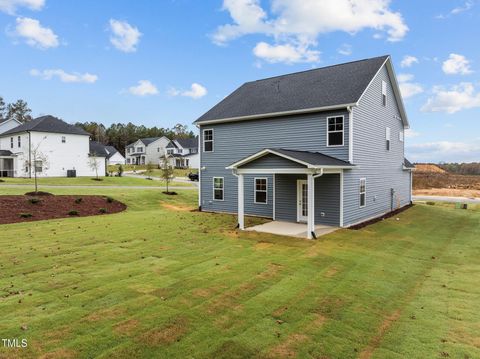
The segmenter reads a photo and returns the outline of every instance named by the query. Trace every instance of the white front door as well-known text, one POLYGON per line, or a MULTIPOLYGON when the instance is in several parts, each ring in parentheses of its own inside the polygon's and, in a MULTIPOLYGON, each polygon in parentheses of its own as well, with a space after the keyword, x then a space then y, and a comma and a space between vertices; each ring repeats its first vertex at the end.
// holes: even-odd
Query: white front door
POLYGON ((297 180, 297 221, 300 222, 307 222, 308 218, 308 187, 307 180, 297 180))

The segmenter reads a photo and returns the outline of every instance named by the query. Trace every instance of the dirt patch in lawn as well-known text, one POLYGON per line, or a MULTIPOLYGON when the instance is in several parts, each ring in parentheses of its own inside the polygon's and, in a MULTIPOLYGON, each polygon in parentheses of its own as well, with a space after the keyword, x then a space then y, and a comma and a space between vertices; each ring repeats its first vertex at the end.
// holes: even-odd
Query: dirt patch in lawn
POLYGON ((288 336, 286 340, 273 348, 269 353, 269 357, 274 358, 292 358, 298 356, 295 349, 303 343, 309 340, 308 336, 304 334, 296 334, 296 333, 288 336))
POLYGON ((457 197, 476 198, 480 198, 480 189, 468 189, 446 188, 434 188, 430 189, 418 189, 413 191, 413 195, 423 196, 421 195, 428 196, 446 196, 457 197))
POLYGON ((76 352, 73 351, 68 349, 62 348, 61 348, 54 351, 46 353, 40 356, 39 359, 65 359, 76 358, 77 356, 76 352))
POLYGON ((126 205, 118 201, 101 196, 76 196, 72 195, 44 196, 9 195, 7 196, 0 196, 0 224, 24 222, 71 217, 80 217, 97 215, 101 215, 120 212, 126 210, 126 205))
POLYGON ((142 342, 149 346, 167 345, 180 340, 182 336, 186 334, 188 330, 188 319, 180 316, 175 318, 162 327, 154 329, 146 333, 140 337, 142 342))
POLYGON ((259 242, 255 244, 254 248, 257 250, 261 250, 269 248, 273 246, 273 243, 267 242, 259 242))
POLYGON ((163 206, 164 208, 175 211, 192 211, 196 209, 194 207, 178 205, 164 203, 163 206))
POLYGON ((124 314, 124 310, 120 308, 112 308, 114 309, 107 308, 109 309, 104 309, 96 311, 88 315, 86 318, 87 321, 93 322, 102 320, 113 319, 121 315, 122 314, 124 314))
POLYGON ((114 332, 120 335, 125 335, 129 336, 133 334, 138 327, 140 322, 136 319, 130 319, 119 323, 114 326, 114 332))

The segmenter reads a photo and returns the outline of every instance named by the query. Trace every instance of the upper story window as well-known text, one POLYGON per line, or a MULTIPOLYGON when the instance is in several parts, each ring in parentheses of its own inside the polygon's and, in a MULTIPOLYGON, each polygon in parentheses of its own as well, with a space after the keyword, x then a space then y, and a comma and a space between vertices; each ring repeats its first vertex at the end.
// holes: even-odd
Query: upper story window
POLYGON ((174 153, 174 149, 167 149, 167 154, 173 154, 174 153))
POLYGON ((382 81, 382 102, 383 106, 386 106, 387 104, 387 83, 384 81, 382 81))
POLYGON ((183 153, 183 149, 179 148, 178 151, 178 153, 181 153, 179 154, 183 153))
POLYGON ((61 138, 61 142, 64 143, 66 143, 66 136, 62 136, 61 138))
POLYGON ((14 146, 14 139, 12 136, 10 139, 10 146, 13 150, 14 146))
POLYGON ((222 177, 213 177, 213 199, 223 201, 224 199, 224 178, 222 177))
POLYGON ((18 136, 17 138, 17 142, 19 149, 21 146, 21 136, 18 136))
POLYGON ((157 151, 159 154, 160 150, 160 147, 157 147, 157 151))
POLYGON ((389 151, 391 146, 391 132, 389 127, 386 127, 386 150, 389 151))
POLYGON ((139 153, 143 152, 143 147, 137 147, 137 152, 139 153))
POLYGON ((214 134, 213 129, 207 129, 203 130, 203 151, 206 152, 213 152, 214 148, 214 134))
POLYGON ((361 207, 365 207, 366 205, 366 180, 365 178, 361 178, 360 180, 359 189, 359 206, 361 207))
POLYGON ((267 178, 255 178, 255 189, 254 187, 255 194, 254 199, 254 203, 265 204, 267 203, 267 178))
POLYGON ((402 128, 399 132, 399 140, 400 142, 404 142, 404 131, 402 128))
POLYGON ((196 148, 191 148, 190 150, 190 154, 191 152, 193 154, 198 152, 198 149, 196 148))
POLYGON ((335 117, 327 117, 327 146, 343 146, 344 142, 344 116, 339 116, 335 117))

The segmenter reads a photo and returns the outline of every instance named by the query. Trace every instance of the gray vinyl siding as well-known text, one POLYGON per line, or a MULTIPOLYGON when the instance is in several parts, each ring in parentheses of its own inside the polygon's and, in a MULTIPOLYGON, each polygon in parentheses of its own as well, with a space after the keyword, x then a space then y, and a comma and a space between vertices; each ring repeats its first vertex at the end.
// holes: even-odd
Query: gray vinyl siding
POLYGON ((394 189, 396 193, 394 201, 394 207, 402 207, 410 202, 410 172, 403 170, 404 148, 404 142, 399 141, 399 133, 403 128, 403 122, 395 117, 400 115, 386 68, 384 66, 377 75, 361 100, 358 107, 353 107, 353 162, 356 166, 355 169, 344 171, 344 227, 388 212, 391 208, 391 201, 390 188, 394 189), (360 208, 360 197, 359 192, 360 178, 366 178, 366 207, 360 208), (382 105, 382 80, 387 82, 387 107, 382 105), (386 151, 386 127, 390 127, 391 135, 390 151, 386 151))
POLYGON ((280 157, 272 154, 268 154, 264 156, 248 163, 244 166, 239 167, 241 168, 258 169, 287 168, 306 168, 306 166, 290 160, 285 158, 280 157))
MULTIPOLYGON (((297 150, 317 151, 344 160, 348 161, 348 111, 342 110, 292 116, 208 125, 200 126, 201 168, 201 196, 201 210, 236 213, 237 209, 237 189, 238 181, 231 171, 224 168, 265 148, 281 148, 297 150), (344 146, 338 147, 326 147, 326 117, 344 115, 344 146), (212 185, 214 176, 225 177, 225 186, 224 201, 214 201, 212 185), (214 152, 203 152, 203 129, 214 129, 214 152)), ((248 185, 245 177, 245 213, 272 217, 272 207, 263 205, 255 205, 253 209, 247 202, 247 196, 253 196, 248 193, 254 189, 248 185)), ((268 197, 272 197, 270 183, 268 197)))
MULTIPOLYGON (((338 226, 340 219, 340 174, 329 174, 315 178, 315 224, 321 224, 338 226)), ((307 175, 283 174, 277 174, 275 177, 275 219, 292 222, 297 222, 297 180, 301 179, 306 180, 307 175)))

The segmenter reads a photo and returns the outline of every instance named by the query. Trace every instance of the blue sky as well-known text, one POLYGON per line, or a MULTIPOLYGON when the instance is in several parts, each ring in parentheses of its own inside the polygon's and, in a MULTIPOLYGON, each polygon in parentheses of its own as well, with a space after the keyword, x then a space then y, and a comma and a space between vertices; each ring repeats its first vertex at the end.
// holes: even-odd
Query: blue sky
POLYGON ((480 161, 480 0, 433 0, 411 1, 363 0, 203 0, 128 1, 124 0, 81 1, 53 0, 0 0, 0 80, 0 95, 10 102, 20 98, 27 100, 35 115, 53 114, 67 121, 97 121, 108 125, 114 122, 131 122, 148 126, 170 127, 179 122, 190 125, 195 119, 244 82, 271 76, 391 53, 401 85, 412 129, 407 135, 407 154, 413 161, 480 161))

